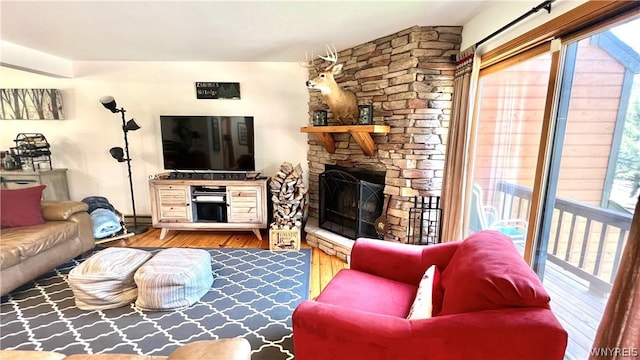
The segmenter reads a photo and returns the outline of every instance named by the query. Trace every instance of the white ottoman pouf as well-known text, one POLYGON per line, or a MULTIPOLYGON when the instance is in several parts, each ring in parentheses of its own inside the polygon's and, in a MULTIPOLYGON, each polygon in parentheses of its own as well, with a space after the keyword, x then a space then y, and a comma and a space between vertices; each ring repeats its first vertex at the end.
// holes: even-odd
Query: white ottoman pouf
POLYGON ((149 252, 138 249, 111 247, 98 252, 70 271, 68 277, 69 283, 74 295, 76 306, 83 310, 97 310, 117 308, 134 302, 138 293, 134 279, 134 273, 141 266, 153 255, 149 252))
POLYGON ((208 292, 213 282, 213 275, 211 265, 211 256, 205 249, 169 248, 160 251, 138 269, 133 278, 138 288, 138 296, 135 305, 143 310, 154 311, 160 311, 181 309, 192 305, 208 292))

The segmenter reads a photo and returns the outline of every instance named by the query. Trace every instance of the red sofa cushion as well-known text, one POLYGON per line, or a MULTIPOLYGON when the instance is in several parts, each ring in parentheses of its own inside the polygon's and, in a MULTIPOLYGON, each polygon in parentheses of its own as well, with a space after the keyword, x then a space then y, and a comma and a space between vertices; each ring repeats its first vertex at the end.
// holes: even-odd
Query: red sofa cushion
POLYGON ((385 278, 352 269, 344 269, 339 271, 319 295, 316 301, 332 304, 338 306, 377 314, 394 316, 406 318, 417 291, 417 287, 406 283, 385 278))
POLYGON ((496 231, 482 231, 472 235, 462 242, 448 265, 442 273, 442 285, 444 289, 443 307, 439 315, 444 315, 512 307, 536 307, 549 308, 549 296, 538 277, 523 259, 513 244, 512 239, 496 231))
POLYGON ((6 228, 27 226, 43 224, 45 222, 41 212, 41 201, 43 192, 45 185, 15 189, 4 189, 0 190, 0 228, 6 228))

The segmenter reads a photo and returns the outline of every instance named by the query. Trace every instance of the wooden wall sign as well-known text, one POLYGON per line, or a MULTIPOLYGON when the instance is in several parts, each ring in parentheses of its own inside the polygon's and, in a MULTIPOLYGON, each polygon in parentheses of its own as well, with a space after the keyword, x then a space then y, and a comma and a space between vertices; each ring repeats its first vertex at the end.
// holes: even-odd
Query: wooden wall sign
POLYGON ((233 82, 196 82, 195 85, 196 89, 196 93, 197 99, 240 99, 240 84, 233 82))

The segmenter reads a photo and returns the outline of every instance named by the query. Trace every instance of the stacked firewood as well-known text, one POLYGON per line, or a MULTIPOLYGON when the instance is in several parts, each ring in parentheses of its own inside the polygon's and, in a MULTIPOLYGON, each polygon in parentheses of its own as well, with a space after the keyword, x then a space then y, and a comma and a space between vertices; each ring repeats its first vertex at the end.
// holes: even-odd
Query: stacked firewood
POLYGON ((306 205, 306 196, 307 190, 303 182, 302 171, 300 164, 294 167, 291 163, 285 162, 272 179, 270 186, 271 197, 273 205, 273 221, 270 226, 271 229, 282 230, 287 230, 301 227, 306 205))

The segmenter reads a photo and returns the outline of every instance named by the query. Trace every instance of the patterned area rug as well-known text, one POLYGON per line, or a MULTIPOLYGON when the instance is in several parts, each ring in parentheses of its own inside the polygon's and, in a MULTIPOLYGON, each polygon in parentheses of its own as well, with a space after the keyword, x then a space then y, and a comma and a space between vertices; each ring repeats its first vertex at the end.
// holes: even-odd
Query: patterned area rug
POLYGON ((67 281, 67 273, 83 260, 73 260, 2 298, 0 308, 0 349, 44 350, 60 352, 67 355, 81 353, 122 353, 154 355, 167 355, 181 345, 192 341, 242 336, 250 342, 252 347, 252 359, 294 359, 293 350, 291 316, 294 309, 301 301, 308 298, 310 273, 310 250, 273 252, 259 249, 221 249, 208 249, 212 257, 212 268, 216 276, 211 290, 198 302, 185 310, 165 312, 143 312, 132 305, 116 309, 97 311, 84 311, 75 307, 74 297, 67 281))

